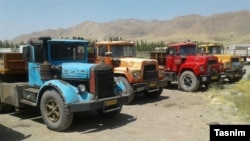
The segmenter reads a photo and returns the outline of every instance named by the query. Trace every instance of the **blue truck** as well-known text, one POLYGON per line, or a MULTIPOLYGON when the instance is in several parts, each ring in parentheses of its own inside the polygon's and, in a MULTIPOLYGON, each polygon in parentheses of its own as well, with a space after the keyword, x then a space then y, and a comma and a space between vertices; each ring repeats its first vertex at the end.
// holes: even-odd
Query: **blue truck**
POLYGON ((112 67, 103 63, 95 64, 88 63, 87 54, 88 41, 81 39, 53 39, 48 36, 44 37, 34 38, 28 40, 28 44, 23 47, 22 53, 8 53, 2 54, 3 64, 10 68, 3 69, 5 73, 0 77, 1 81, 0 86, 0 112, 4 112, 12 107, 16 109, 21 110, 28 106, 38 107, 39 108, 44 122, 50 130, 63 131, 70 127, 75 112, 91 111, 96 110, 101 116, 113 117, 121 112, 122 106, 127 103, 131 94, 126 89, 124 82, 114 76, 113 69, 112 67), (26 81, 23 77, 27 74, 26 81), (11 77, 14 73, 16 77, 11 77))

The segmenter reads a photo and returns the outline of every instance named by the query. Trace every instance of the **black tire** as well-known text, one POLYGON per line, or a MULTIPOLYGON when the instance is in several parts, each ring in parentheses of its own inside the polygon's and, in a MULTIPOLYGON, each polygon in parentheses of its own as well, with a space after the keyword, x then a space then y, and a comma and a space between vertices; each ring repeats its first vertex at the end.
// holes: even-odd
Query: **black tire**
POLYGON ((145 91, 143 94, 148 98, 155 98, 159 97, 162 93, 163 92, 163 88, 159 88, 159 90, 158 91, 150 92, 145 91))
POLYGON ((179 79, 179 82, 178 82, 181 89, 188 92, 193 92, 197 91, 200 85, 200 83, 198 79, 192 71, 184 71, 181 75, 179 79))
POLYGON ((127 105, 131 103, 132 103, 133 99, 134 101, 135 95, 134 91, 132 87, 129 83, 127 79, 125 77, 119 76, 118 79, 123 82, 126 88, 126 92, 125 90, 124 93, 130 93, 130 95, 128 99, 128 102, 124 104, 126 104, 127 105))
POLYGON ((64 102, 63 98, 59 95, 59 93, 53 90, 48 90, 47 92, 46 90, 42 97, 40 105, 41 114, 44 122, 50 130, 51 129, 57 131, 62 131, 67 129, 71 124, 73 120, 73 113, 70 112, 67 106, 64 102))

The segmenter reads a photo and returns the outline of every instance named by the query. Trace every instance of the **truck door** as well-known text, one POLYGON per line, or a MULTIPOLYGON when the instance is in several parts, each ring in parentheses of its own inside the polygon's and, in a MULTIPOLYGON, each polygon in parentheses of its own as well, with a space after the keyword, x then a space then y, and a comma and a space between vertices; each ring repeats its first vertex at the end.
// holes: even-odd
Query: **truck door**
POLYGON ((172 47, 168 47, 170 48, 167 48, 166 53, 166 68, 167 70, 177 72, 178 70, 178 61, 177 63, 178 59, 180 62, 180 56, 176 54, 177 52, 176 48, 172 47))
POLYGON ((95 63, 100 63, 102 60, 103 62, 103 60, 105 56, 105 52, 107 52, 107 46, 103 45, 99 45, 101 46, 98 46, 94 49, 96 49, 95 52, 96 50, 95 54, 96 52, 96 58, 95 63))

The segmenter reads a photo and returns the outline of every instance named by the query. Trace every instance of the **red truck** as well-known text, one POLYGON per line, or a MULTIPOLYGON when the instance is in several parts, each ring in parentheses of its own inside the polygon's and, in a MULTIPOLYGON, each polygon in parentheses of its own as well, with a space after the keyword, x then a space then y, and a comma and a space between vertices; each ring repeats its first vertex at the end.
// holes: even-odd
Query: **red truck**
POLYGON ((223 64, 219 62, 217 57, 212 55, 200 55, 196 53, 196 44, 192 42, 180 42, 182 43, 177 43, 169 44, 166 50, 166 52, 151 52, 151 58, 156 59, 157 59, 160 64, 165 66, 165 72, 168 85, 170 85, 172 81, 173 82, 178 82, 178 88, 179 88, 185 91, 193 91, 191 92, 197 91, 203 84, 207 87, 213 82, 220 82, 225 76, 223 73, 223 64))

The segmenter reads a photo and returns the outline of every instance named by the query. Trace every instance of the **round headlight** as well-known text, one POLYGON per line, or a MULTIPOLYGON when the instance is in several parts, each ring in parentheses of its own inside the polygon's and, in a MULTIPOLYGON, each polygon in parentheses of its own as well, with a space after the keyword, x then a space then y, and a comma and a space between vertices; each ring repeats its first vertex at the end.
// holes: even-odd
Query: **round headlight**
POLYGON ((133 75, 134 78, 138 79, 140 76, 140 72, 134 72, 133 75))
POLYGON ((84 84, 80 84, 79 86, 78 84, 78 89, 80 93, 81 93, 85 92, 86 88, 84 84))
POLYGON ((199 70, 201 71, 205 71, 205 70, 204 66, 199 66, 199 70))
POLYGON ((230 68, 231 67, 231 63, 229 62, 225 62, 225 68, 230 68))
POLYGON ((164 70, 159 70, 159 74, 160 76, 164 76, 164 72, 165 74, 164 70))

